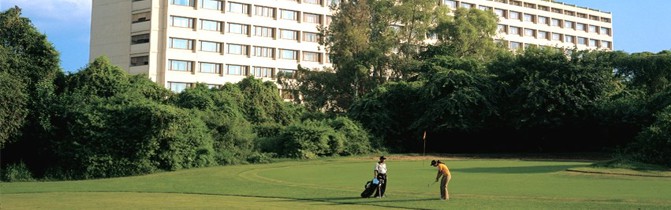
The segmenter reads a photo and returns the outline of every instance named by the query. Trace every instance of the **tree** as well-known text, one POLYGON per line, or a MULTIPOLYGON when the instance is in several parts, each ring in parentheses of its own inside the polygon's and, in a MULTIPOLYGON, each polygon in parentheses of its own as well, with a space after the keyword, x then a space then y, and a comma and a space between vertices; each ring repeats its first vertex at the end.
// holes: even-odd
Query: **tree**
POLYGON ((627 79, 627 83, 633 87, 644 89, 649 94, 653 94, 662 91, 667 88, 671 87, 671 53, 668 51, 663 51, 656 54, 646 52, 640 53, 636 53, 626 56, 621 55, 616 58, 615 63, 618 75, 620 75, 627 79))
POLYGON ((525 142, 520 145, 528 148, 557 149, 563 148, 586 149, 595 144, 587 143, 596 140, 588 137, 597 132, 594 125, 589 125, 591 113, 597 110, 597 105, 606 101, 610 95, 614 93, 616 81, 612 73, 612 66, 607 65, 609 61, 598 52, 575 51, 568 57, 562 50, 549 48, 530 48, 519 54, 501 56, 488 66, 489 71, 496 75, 496 81, 499 85, 497 90, 499 98, 501 119, 506 119, 504 124, 526 136, 530 142, 525 142))
MULTIPOLYGON (((12 114, 5 113, 0 123, 0 127, 7 128, 15 128, 20 125, 21 137, 4 146, 2 153, 3 165, 16 162, 22 161, 32 169, 48 165, 45 160, 53 159, 47 155, 51 153, 46 146, 52 137, 54 130, 51 119, 53 114, 52 105, 55 101, 57 90, 56 83, 64 76, 59 67, 59 56, 52 44, 47 41, 46 36, 42 34, 34 27, 29 19, 21 17, 21 8, 15 7, 0 13, 0 72, 12 78, 4 81, 16 84, 21 83, 11 87, 10 93, 15 94, 20 97, 7 102, 12 102, 16 112, 12 114), (11 121, 5 121, 4 117, 13 116, 11 121), (20 96, 27 96, 27 100, 23 103, 20 96)), ((8 140, 3 138, 0 142, 5 142, 8 140)), ((15 130, 11 132, 17 134, 15 130)))
POLYGON ((467 56, 476 58, 480 60, 487 60, 496 54, 501 50, 494 41, 496 33, 498 19, 496 15, 490 11, 484 11, 476 9, 471 9, 459 8, 454 11, 454 16, 452 20, 447 19, 443 19, 438 24, 433 31, 437 36, 439 42, 435 47, 439 48, 433 51, 443 48, 441 52, 458 58, 462 58, 467 56))
POLYGON ((335 12, 333 20, 329 26, 320 29, 324 37, 323 43, 330 55, 336 77, 340 84, 338 88, 342 90, 337 100, 329 101, 329 105, 333 107, 332 110, 343 111, 348 109, 352 102, 388 79, 389 61, 387 55, 394 46, 393 31, 390 26, 393 21, 391 11, 395 1, 387 0, 354 0, 341 2, 334 8, 335 12))
MULTIPOLYGON (((24 124, 26 115, 28 111, 26 107, 28 101, 28 97, 24 90, 23 83, 6 72, 0 70, 0 100, 3 103, 0 103, 0 149, 4 148, 5 144, 13 142, 21 134, 20 130, 24 124)), ((0 46, 0 53, 3 53, 2 46, 0 46)))

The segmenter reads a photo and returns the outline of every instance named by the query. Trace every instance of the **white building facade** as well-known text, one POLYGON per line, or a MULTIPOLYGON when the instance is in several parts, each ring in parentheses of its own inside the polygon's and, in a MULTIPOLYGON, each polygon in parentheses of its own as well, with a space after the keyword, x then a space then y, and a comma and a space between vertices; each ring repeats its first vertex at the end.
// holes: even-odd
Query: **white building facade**
MULTIPOLYGON (((327 52, 319 44, 318 26, 324 26, 330 23, 332 12, 329 8, 330 0, 116 0, 93 0, 91 35, 90 60, 103 55, 109 57, 112 63, 123 68, 131 74, 145 73, 154 81, 177 93, 198 82, 214 86, 237 82, 248 76, 270 80, 280 72, 291 73, 296 71, 298 65, 308 68, 320 68, 330 65, 327 52)), ((591 9, 539 0, 516 1, 512 0, 440 0, 441 3, 453 8, 462 7, 492 10, 499 16, 499 35, 495 38, 512 49, 535 45, 583 49, 613 49, 611 14, 591 9)))

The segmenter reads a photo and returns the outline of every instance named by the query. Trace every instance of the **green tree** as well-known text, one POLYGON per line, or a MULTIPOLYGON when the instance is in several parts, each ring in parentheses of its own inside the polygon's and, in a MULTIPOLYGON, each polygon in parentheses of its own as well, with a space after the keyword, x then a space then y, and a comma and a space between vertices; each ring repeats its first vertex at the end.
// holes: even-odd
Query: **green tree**
MULTIPOLYGON (((3 101, 0 105, 0 149, 4 148, 4 144, 11 143, 21 134, 20 130, 24 124, 28 110, 26 108, 28 101, 28 97, 24 90, 24 83, 23 83, 6 72, 0 70, 0 101, 3 101)), ((1 45, 0 48, 0 55, 4 52, 1 45)))
POLYGON ((629 85, 644 90, 649 94, 653 94, 662 91, 667 88, 671 87, 671 52, 667 51, 663 51, 656 54, 646 52, 640 53, 636 53, 626 56, 618 56, 615 62, 615 66, 618 74, 624 77, 629 85))
POLYGON ((525 148, 551 149, 569 148, 580 149, 585 149, 595 146, 592 142, 599 138, 588 138, 597 132, 594 126, 588 123, 596 120, 589 118, 598 109, 597 105, 605 102, 615 91, 616 85, 611 66, 607 65, 608 58, 597 52, 575 51, 568 57, 562 50, 549 48, 529 48, 520 54, 501 56, 487 67, 496 77, 501 118, 507 121, 502 124, 510 127, 527 139, 519 139, 530 142, 516 142, 525 148))
MULTIPOLYGON (((21 8, 15 7, 0 13, 0 52, 0 72, 14 79, 4 80, 8 82, 14 81, 22 84, 11 87, 11 93, 20 97, 15 100, 11 100, 13 109, 17 110, 15 114, 3 113, 3 117, 14 116, 9 122, 3 118, 0 123, 0 127, 7 128, 14 128, 20 124, 21 137, 14 140, 12 144, 6 144, 1 152, 3 164, 23 162, 32 170, 38 169, 48 165, 49 160, 53 159, 48 155, 52 153, 47 148, 48 142, 53 136, 52 118, 54 113, 50 106, 54 103, 57 90, 56 82, 64 76, 59 67, 59 56, 52 44, 48 42, 46 36, 42 34, 34 27, 29 19, 21 16, 21 8), (21 103, 21 96, 27 96, 25 103, 21 103)), ((0 142, 8 142, 4 138, 0 142)))
POLYGON ((655 122, 640 132, 636 138, 636 141, 631 144, 627 149, 629 153, 633 156, 633 158, 639 161, 671 167, 671 106, 667 106, 666 108, 655 114, 656 118, 655 122))
POLYGON ((476 58, 480 60, 486 60, 496 55, 498 51, 502 50, 494 41, 496 33, 498 18, 493 12, 474 9, 457 8, 454 12, 453 20, 443 18, 438 24, 433 31, 437 36, 439 42, 434 47, 438 49, 430 49, 430 51, 438 51, 434 53, 451 55, 458 58, 462 58, 467 56, 476 58))
POLYGON ((391 10, 395 1, 385 0, 355 0, 342 2, 334 8, 335 12, 333 20, 329 26, 320 29, 324 37, 323 44, 329 53, 333 65, 335 76, 339 81, 339 85, 335 89, 341 89, 340 95, 327 102, 332 110, 344 111, 350 106, 352 102, 385 81, 389 76, 389 54, 395 45, 394 32, 390 26, 394 22, 391 10))

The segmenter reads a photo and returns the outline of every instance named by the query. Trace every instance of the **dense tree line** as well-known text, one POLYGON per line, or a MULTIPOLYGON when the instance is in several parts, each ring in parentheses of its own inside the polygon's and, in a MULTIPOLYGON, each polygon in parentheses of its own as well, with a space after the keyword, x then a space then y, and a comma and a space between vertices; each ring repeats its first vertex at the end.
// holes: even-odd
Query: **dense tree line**
POLYGON ((20 17, 20 8, 12 8, 0 14, 0 96, 2 100, 0 125, 2 180, 9 181, 37 178, 48 179, 82 179, 125 176, 206 166, 267 162, 274 158, 312 158, 320 156, 332 156, 366 154, 373 151, 369 134, 356 122, 346 117, 329 118, 317 112, 309 112, 300 106, 281 100, 276 84, 249 77, 238 83, 210 89, 201 83, 180 93, 173 93, 150 80, 146 75, 130 75, 101 56, 76 73, 64 74, 58 65, 58 54, 42 34, 38 33, 27 18, 20 17))
POLYGON ((332 54, 333 68, 315 71, 304 69, 297 75, 298 87, 303 95, 308 109, 347 115, 360 122, 388 149, 398 152, 420 152, 422 148, 421 136, 424 131, 428 131, 428 152, 613 152, 627 158, 667 165, 671 164, 669 132, 667 114, 671 99, 669 92, 671 72, 671 57, 669 51, 627 54, 623 52, 583 51, 545 47, 532 47, 516 52, 510 52, 492 39, 496 33, 496 16, 488 11, 460 9, 452 11, 452 16, 442 16, 444 8, 430 4, 416 4, 409 7, 404 0, 393 4, 384 1, 352 0, 333 6, 337 12, 330 27, 322 31, 325 37, 325 44, 332 54), (420 42, 426 38, 419 33, 432 32, 438 42, 432 43, 420 42), (414 11, 423 11, 423 16, 413 16, 414 11), (414 30, 418 36, 409 36, 414 30))

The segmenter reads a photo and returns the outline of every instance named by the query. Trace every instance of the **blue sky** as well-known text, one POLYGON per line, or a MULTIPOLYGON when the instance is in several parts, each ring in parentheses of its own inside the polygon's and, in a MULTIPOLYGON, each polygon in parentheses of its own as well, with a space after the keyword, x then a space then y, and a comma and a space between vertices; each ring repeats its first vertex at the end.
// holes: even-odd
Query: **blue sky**
MULTIPOLYGON (((73 72, 85 67, 89 60, 90 22, 91 0, 0 0, 0 10, 4 11, 17 4, 23 10, 23 16, 30 18, 39 31, 47 35, 48 40, 55 45, 61 56, 61 65, 64 71, 73 72)), ((671 50, 671 0, 561 0, 561 2, 612 12, 613 20, 614 46, 616 50, 621 50, 629 53, 642 52, 658 52, 664 50, 671 50)))

